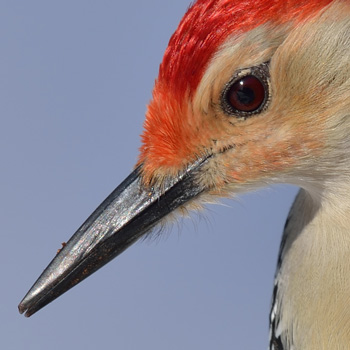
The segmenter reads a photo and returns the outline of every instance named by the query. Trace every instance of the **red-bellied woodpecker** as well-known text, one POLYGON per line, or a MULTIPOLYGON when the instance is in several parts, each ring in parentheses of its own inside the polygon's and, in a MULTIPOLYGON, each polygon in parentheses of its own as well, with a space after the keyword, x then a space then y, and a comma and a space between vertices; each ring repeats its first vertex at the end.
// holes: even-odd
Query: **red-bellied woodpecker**
POLYGON ((19 305, 19 310, 30 316, 105 264, 151 230, 171 213, 195 208, 213 198, 233 195, 275 183, 290 183, 301 187, 288 218, 282 240, 275 281, 270 319, 270 350, 350 349, 350 235, 350 2, 343 0, 254 0, 198 0, 190 7, 170 41, 165 53, 147 112, 139 161, 131 175, 100 205, 56 256, 19 305))

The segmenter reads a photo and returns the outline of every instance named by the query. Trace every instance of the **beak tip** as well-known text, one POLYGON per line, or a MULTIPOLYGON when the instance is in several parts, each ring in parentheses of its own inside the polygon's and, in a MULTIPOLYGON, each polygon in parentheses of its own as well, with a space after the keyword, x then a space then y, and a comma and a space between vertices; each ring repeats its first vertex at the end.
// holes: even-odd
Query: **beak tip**
POLYGON ((22 302, 18 305, 18 310, 20 314, 24 314, 24 316, 29 317, 29 315, 27 315, 27 308, 24 306, 22 302))
POLYGON ((37 310, 33 310, 28 307, 24 306, 21 302, 18 306, 19 313, 24 315, 27 319, 28 318, 33 315, 36 311, 37 310))
POLYGON ((33 299, 33 296, 32 296, 29 291, 28 294, 24 297, 20 303, 19 302, 18 309, 19 313, 24 315, 25 317, 29 317, 35 313, 38 310, 36 309, 37 305, 33 299))

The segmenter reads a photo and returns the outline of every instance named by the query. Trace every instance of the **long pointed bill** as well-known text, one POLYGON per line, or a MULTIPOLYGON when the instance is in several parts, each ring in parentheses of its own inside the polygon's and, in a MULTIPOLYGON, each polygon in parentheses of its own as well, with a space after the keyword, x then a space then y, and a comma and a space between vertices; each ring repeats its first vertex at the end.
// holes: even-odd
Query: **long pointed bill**
POLYGON ((145 188, 142 184, 140 173, 140 167, 131 173, 105 200, 76 232, 44 271, 26 295, 19 305, 19 311, 29 317, 46 305, 77 284, 114 258, 152 229, 165 216, 185 203, 201 194, 205 189, 198 184, 197 176, 207 159, 202 159, 189 166, 185 172, 175 178, 170 178, 164 182, 163 188, 145 188))

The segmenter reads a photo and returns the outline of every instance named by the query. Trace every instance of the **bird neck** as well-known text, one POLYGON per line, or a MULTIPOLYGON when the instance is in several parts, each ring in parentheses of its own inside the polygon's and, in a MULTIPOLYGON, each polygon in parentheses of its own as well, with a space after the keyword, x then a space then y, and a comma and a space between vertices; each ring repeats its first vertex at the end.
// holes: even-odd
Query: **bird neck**
POLYGON ((350 311, 347 306, 350 301, 350 202, 349 198, 350 191, 325 191, 322 196, 316 196, 309 192, 301 189, 294 203, 289 216, 282 241, 278 268, 276 276, 276 299, 274 303, 275 311, 275 332, 287 349, 293 348, 306 350, 327 349, 347 349, 350 343, 350 311))

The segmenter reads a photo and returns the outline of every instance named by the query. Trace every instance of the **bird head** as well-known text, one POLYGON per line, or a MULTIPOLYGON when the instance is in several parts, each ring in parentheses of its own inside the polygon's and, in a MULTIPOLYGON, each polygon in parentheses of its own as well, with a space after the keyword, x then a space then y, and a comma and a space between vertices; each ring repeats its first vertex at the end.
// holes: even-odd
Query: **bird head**
POLYGON ((325 183, 337 178, 339 166, 349 161, 346 150, 350 145, 348 115, 350 108, 349 87, 350 56, 349 17, 350 5, 345 1, 320 0, 316 1, 273 1, 199 0, 190 7, 170 40, 163 59, 147 111, 139 159, 134 171, 96 210, 79 229, 48 266, 19 305, 19 310, 29 316, 75 285, 115 257, 173 213, 195 208, 200 203, 219 197, 233 195, 273 183, 292 183, 306 188, 316 195, 322 193, 325 183))

